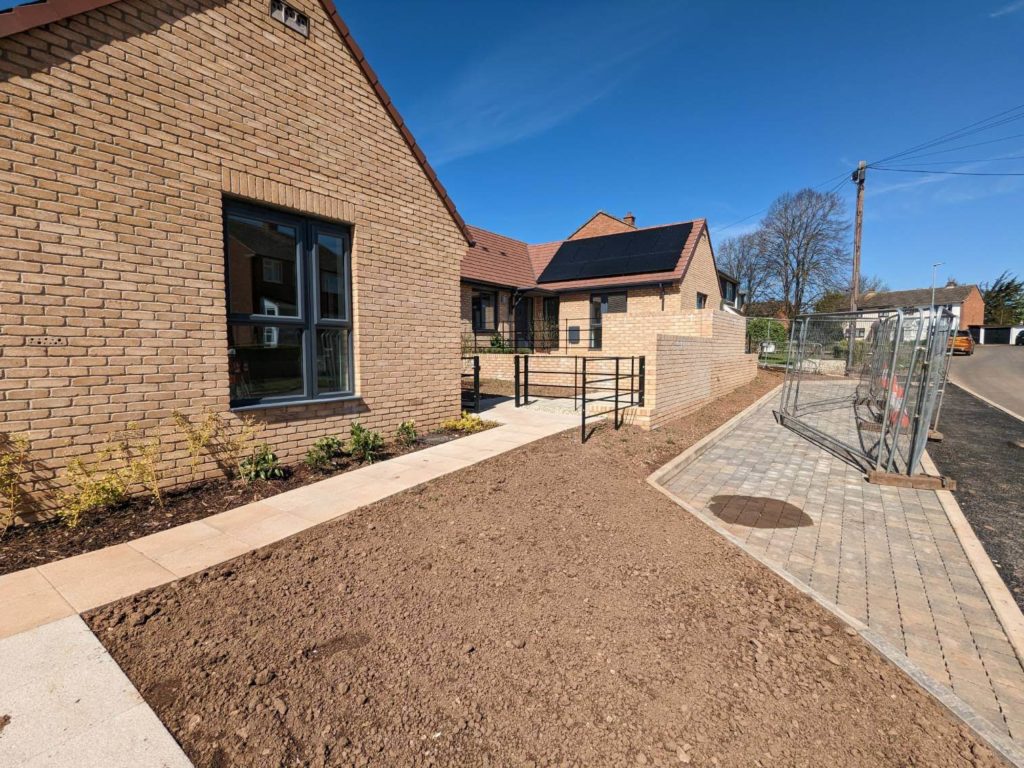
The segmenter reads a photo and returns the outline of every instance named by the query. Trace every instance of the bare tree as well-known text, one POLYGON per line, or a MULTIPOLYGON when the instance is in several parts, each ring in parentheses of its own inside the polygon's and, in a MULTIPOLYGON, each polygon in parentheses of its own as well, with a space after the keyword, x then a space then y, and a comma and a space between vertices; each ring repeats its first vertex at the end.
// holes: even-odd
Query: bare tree
POLYGON ((844 203, 837 193, 822 193, 809 188, 795 193, 786 193, 775 200, 761 224, 759 231, 766 267, 771 278, 776 284, 789 316, 794 316, 832 290, 848 286, 849 280, 844 271, 849 271, 850 259, 847 246, 850 224, 844 213, 844 203))
POLYGON ((740 290, 746 292, 746 303, 756 302, 763 298, 768 289, 771 278, 765 264, 764 253, 758 231, 725 240, 719 245, 716 260, 719 268, 739 281, 740 290))

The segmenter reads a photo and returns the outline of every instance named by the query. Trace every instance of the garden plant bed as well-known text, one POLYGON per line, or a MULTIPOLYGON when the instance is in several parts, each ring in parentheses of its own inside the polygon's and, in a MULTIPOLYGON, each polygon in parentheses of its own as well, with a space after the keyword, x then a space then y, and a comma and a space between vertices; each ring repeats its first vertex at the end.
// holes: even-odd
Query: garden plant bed
MULTIPOLYGON (((123 505, 85 515, 76 527, 70 528, 57 518, 27 525, 12 526, 0 540, 0 575, 114 545, 197 520, 340 474, 362 466, 358 461, 343 458, 329 471, 313 470, 301 463, 286 468, 286 477, 274 480, 257 480, 251 483, 225 478, 206 481, 164 492, 164 505, 159 507, 149 496, 136 496, 123 505)), ((393 441, 387 443, 381 461, 459 438, 461 433, 439 431, 422 436, 410 447, 393 441)))
POLYGON ((1000 761, 932 698, 821 607, 735 548, 646 483, 647 475, 766 392, 780 379, 762 372, 754 383, 654 433, 602 425, 584 446, 574 432, 556 435, 436 480, 215 568, 93 611, 85 618, 197 766, 500 765, 938 766, 999 765, 1000 761))

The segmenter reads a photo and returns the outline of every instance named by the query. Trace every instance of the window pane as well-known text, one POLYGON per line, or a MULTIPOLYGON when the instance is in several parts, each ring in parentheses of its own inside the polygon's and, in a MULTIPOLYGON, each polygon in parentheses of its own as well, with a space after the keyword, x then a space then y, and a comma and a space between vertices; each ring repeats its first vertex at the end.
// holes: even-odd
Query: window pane
POLYGON ((297 233, 294 227, 229 213, 227 223, 228 297, 230 313, 298 317, 298 286, 297 233))
POLYGON ((317 390, 318 394, 352 391, 349 351, 349 331, 345 329, 318 329, 316 333, 317 347, 317 390))
POLYGON ((474 293, 472 296, 472 320, 474 330, 492 330, 496 328, 496 297, 494 293, 474 293))
POLYGON ((317 232, 317 257, 319 273, 318 280, 320 318, 343 319, 347 317, 344 274, 345 243, 343 237, 317 232))
POLYGON ((230 396, 233 402, 267 397, 286 396, 301 396, 303 392, 302 359, 302 331, 298 328, 249 324, 231 324, 228 329, 230 396))

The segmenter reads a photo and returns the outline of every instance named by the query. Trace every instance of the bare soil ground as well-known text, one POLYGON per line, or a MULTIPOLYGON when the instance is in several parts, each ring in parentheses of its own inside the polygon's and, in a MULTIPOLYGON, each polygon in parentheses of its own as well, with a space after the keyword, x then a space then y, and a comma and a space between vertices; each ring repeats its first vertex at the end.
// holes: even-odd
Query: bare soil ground
POLYGON ((197 766, 388 765, 560 766, 691 765, 744 766, 953 766, 1001 764, 993 754, 904 675, 827 613, 646 484, 646 475, 775 385, 778 378, 761 375, 755 383, 656 433, 602 428, 583 446, 574 432, 563 433, 393 497, 206 572, 96 610, 86 619, 197 766))

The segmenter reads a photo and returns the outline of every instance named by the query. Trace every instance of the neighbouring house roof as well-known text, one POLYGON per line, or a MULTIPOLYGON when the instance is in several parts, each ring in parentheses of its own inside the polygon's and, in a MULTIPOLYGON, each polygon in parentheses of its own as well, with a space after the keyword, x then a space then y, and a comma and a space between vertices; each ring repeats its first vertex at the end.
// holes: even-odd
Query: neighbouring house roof
POLYGON ((526 243, 515 239, 475 227, 468 226, 474 244, 468 248, 462 264, 461 277, 466 280, 523 289, 536 287, 536 279, 526 243))
MULTIPOLYGON (((473 242, 469 229, 394 104, 336 9, 334 0, 320 0, 321 5, 354 58, 383 106, 431 183, 443 204, 468 243, 473 242)), ((0 38, 52 23, 111 4, 120 0, 36 0, 0 12, 0 38)))
POLYGON ((708 229, 704 218, 691 221, 637 229, 630 226, 629 231, 586 238, 573 237, 578 230, 565 240, 532 245, 475 227, 469 227, 477 242, 468 249, 462 265, 462 278, 467 281, 475 281, 523 289, 537 289, 549 291, 581 290, 679 281, 684 277, 701 236, 708 229), (574 256, 579 260, 588 254, 612 257, 603 259, 605 269, 585 270, 576 278, 568 278, 565 269, 548 269, 563 259, 562 252, 570 265, 574 256), (643 267, 630 264, 632 259, 647 260, 643 267), (515 282, 498 278, 502 274, 514 275, 515 282), (527 266, 531 271, 529 284, 523 282, 527 266), (650 258, 651 253, 657 251, 658 258, 650 258))
MULTIPOLYGON (((932 302, 932 288, 922 288, 901 291, 883 292, 874 292, 862 295, 858 301, 858 308, 863 309, 883 309, 918 306, 930 306, 932 302)), ((935 288, 935 305, 950 305, 961 304, 971 292, 979 288, 975 285, 959 285, 935 288)))

